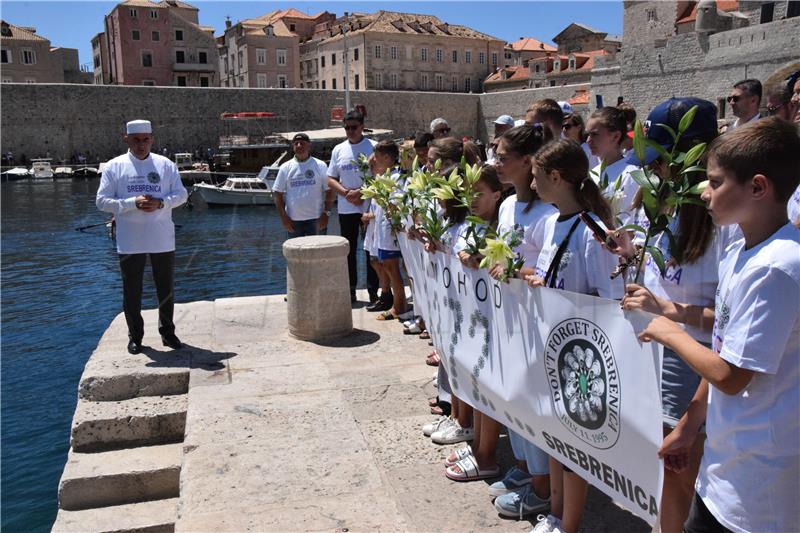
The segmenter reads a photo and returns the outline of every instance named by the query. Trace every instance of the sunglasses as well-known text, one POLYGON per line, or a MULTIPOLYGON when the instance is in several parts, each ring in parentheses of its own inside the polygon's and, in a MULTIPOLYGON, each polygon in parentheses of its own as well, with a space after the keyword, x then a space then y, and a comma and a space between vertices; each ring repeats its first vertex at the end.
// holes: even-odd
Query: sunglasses
POLYGON ((733 103, 738 102, 741 98, 741 96, 737 95, 732 95, 727 97, 727 102, 729 103, 733 103))
POLYGON ((446 128, 442 128, 434 130, 435 133, 449 133, 451 130, 452 129, 448 127, 446 128))
POLYGON ((768 106, 766 109, 769 116, 774 115, 780 108, 784 106, 784 104, 783 103, 773 106, 768 106))
POLYGON ((345 131, 353 131, 357 130, 360 126, 361 125, 347 125, 345 126, 344 127, 345 131))

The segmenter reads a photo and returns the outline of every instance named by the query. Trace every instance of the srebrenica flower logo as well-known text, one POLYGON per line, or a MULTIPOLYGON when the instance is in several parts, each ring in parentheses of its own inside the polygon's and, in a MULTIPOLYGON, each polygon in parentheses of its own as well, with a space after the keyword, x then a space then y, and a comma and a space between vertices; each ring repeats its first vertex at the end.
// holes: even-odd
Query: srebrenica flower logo
POLYGON ((147 178, 150 183, 155 184, 159 182, 160 180, 160 175, 154 171, 152 171, 147 174, 147 178))
POLYGON ((554 408, 560 421, 571 433, 595 448, 604 449, 612 447, 618 440, 620 429, 620 383, 612 346, 608 336, 595 324, 582 318, 571 318, 560 323, 551 330, 545 345, 545 366, 554 408))

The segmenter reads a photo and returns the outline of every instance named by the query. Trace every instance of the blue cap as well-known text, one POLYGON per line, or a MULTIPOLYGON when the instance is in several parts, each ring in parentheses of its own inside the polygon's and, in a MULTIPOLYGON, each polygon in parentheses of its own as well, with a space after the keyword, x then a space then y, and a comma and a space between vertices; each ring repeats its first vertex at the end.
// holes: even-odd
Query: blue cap
MULTIPOLYGON (((709 137, 718 131, 716 106, 709 101, 693 97, 671 98, 658 105, 651 111, 643 125, 646 131, 646 137, 656 142, 667 150, 671 150, 673 146, 673 139, 668 130, 658 125, 665 124, 677 132, 681 118, 694 106, 698 107, 694 120, 685 132, 681 135, 681 140, 689 140, 709 137)), ((644 162, 640 161, 633 150, 625 160, 631 165, 642 166, 652 163, 659 157, 658 151, 648 145, 644 162)))

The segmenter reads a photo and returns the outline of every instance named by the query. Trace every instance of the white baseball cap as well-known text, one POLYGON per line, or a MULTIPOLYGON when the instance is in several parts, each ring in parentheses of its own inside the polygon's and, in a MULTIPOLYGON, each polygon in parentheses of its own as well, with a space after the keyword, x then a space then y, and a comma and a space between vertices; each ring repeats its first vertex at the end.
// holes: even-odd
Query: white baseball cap
POLYGON ((572 105, 565 101, 559 101, 558 104, 560 107, 564 115, 571 114, 573 113, 573 110, 572 105))
POLYGON ((494 124, 497 124, 510 126, 514 127, 514 119, 509 115, 500 115, 494 122, 494 124))
POLYGON ((148 134, 152 133, 151 121, 146 120, 135 120, 127 122, 126 126, 126 130, 127 134, 148 134))

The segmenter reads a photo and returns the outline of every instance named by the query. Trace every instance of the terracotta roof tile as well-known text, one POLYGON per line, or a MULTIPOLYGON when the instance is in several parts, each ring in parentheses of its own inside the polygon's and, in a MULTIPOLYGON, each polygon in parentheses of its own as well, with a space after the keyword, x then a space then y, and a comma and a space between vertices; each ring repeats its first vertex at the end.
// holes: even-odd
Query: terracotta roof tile
POLYGON ((158 3, 163 4, 167 7, 171 6, 181 8, 187 9, 191 9, 199 11, 200 10, 196 7, 180 0, 162 0, 158 3))
POLYGON ((158 8, 166 8, 167 6, 148 0, 124 0, 117 6, 135 7, 158 8))
POLYGON ((568 100, 568 103, 572 105, 587 104, 589 103, 589 93, 584 89, 579 89, 573 97, 568 100))
POLYGON ((509 67, 502 68, 488 76, 485 81, 485 83, 494 83, 498 82, 526 80, 529 76, 529 68, 521 66, 511 66, 509 67), (503 78, 504 72, 507 76, 504 80, 503 78))
MULTIPOLYGON (((696 21, 697 16, 697 9, 698 3, 693 3, 679 18, 676 22, 678 24, 696 21)), ((717 0, 717 9, 726 12, 735 11, 739 9, 739 4, 738 0, 717 0)))
POLYGON ((279 18, 286 17, 296 18, 301 19, 313 20, 316 16, 309 16, 294 8, 289 8, 279 13, 279 18))
POLYGON ((355 14, 346 19, 342 18, 336 20, 333 24, 333 29, 340 25, 359 22, 362 27, 350 31, 351 34, 370 31, 384 33, 396 33, 444 36, 451 36, 501 41, 500 39, 465 26, 449 24, 434 16, 420 14, 385 11, 381 10, 373 14, 355 14))
POLYGON ((558 49, 550 45, 545 43, 534 38, 522 38, 510 44, 511 48, 516 51, 541 51, 554 52, 558 49))
POLYGON ((46 38, 31 31, 31 28, 21 27, 8 23, 3 20, 2 22, 3 26, 8 25, 10 35, 2 35, 2 40, 40 41, 49 41, 46 38))

